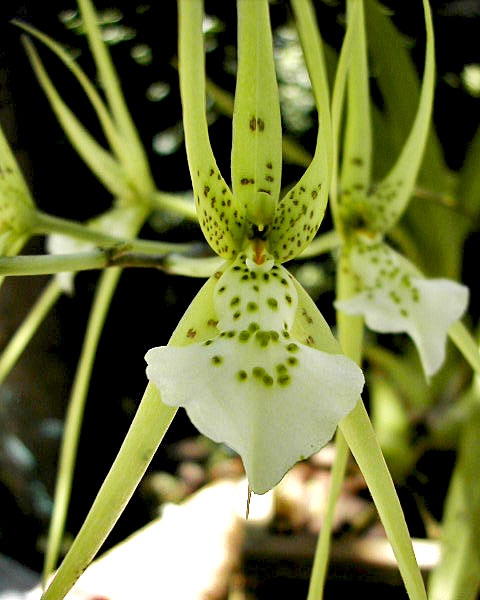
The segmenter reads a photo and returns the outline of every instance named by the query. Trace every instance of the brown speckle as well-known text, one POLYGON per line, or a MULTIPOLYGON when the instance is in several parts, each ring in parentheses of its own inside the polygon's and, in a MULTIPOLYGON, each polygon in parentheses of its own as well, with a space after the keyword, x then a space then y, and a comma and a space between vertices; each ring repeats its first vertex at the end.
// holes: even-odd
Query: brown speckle
POLYGON ((263 131, 265 126, 264 122, 261 118, 257 118, 257 123, 259 131, 263 131))
POLYGON ((195 338, 196 334, 196 330, 192 328, 190 328, 187 333, 187 337, 192 339, 195 338))

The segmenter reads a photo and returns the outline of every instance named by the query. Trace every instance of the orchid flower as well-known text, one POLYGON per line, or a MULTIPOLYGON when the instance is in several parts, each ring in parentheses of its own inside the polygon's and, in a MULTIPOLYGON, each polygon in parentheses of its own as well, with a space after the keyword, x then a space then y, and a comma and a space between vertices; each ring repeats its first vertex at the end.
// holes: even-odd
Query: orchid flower
POLYGON ((316 452, 331 439, 338 422, 354 408, 365 381, 361 371, 349 358, 339 354, 330 330, 305 292, 281 263, 296 257, 314 238, 325 212, 331 168, 331 142, 325 77, 316 90, 324 111, 321 115, 315 157, 304 175, 285 197, 279 201, 282 157, 280 112, 267 1, 238 1, 238 70, 233 123, 232 192, 220 174, 209 143, 205 110, 205 83, 202 26, 203 8, 201 0, 181 0, 179 4, 180 30, 179 67, 187 153, 199 220, 205 237, 217 254, 226 260, 222 268, 208 281, 190 307, 204 315, 186 333, 188 345, 182 347, 166 346, 152 349, 146 355, 148 379, 157 387, 166 406, 184 406, 194 425, 204 434, 235 449, 241 455, 252 492, 261 494, 272 488, 294 464, 316 452), (313 338, 308 329, 314 320, 321 323, 322 336, 313 338))
MULTIPOLYGON (((434 81, 434 45, 431 15, 427 0, 424 1, 427 36, 425 65, 419 105, 413 126, 397 161, 383 181, 375 185, 371 179, 372 138, 371 134, 366 41, 362 2, 360 16, 355 25, 356 47, 351 56, 347 76, 344 67, 338 71, 333 106, 333 120, 338 133, 344 90, 348 86, 348 105, 340 182, 340 195, 334 206, 334 214, 338 228, 344 240, 340 268, 350 273, 353 283, 353 294, 336 302, 336 308, 346 314, 363 316, 368 327, 380 333, 407 332, 416 344, 426 377, 433 375, 441 366, 444 360, 447 334, 451 326, 461 318, 467 308, 468 288, 448 279, 426 279, 415 266, 389 246, 385 238, 406 210, 421 163, 428 133, 433 101, 434 81)), ((353 3, 348 2, 349 11, 353 3)))

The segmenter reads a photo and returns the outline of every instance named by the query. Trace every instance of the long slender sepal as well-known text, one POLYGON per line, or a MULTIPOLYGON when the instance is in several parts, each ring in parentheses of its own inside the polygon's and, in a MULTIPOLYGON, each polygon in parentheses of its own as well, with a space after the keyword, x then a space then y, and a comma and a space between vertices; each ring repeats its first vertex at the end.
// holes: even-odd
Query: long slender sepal
POLYGON ((119 163, 105 150, 92 137, 60 97, 44 68, 32 43, 25 37, 23 41, 32 66, 43 89, 61 125, 74 148, 90 169, 110 192, 119 197, 128 190, 128 183, 123 170, 119 163))
POLYGON ((179 0, 179 71, 183 113, 183 120, 187 155, 199 222, 206 239, 215 252, 224 258, 230 259, 236 256, 242 243, 245 221, 245 208, 233 196, 219 171, 210 145, 206 115, 205 86, 205 61, 202 32, 203 4, 202 0, 179 0))
POLYGON ((349 0, 347 6, 348 10, 347 15, 352 15, 355 4, 358 4, 355 22, 355 37, 354 41, 355 49, 351 57, 348 75, 347 114, 346 122, 344 148, 344 154, 342 163, 341 180, 342 195, 354 190, 365 190, 370 182, 372 151, 372 140, 370 108, 369 78, 363 0, 349 0))
POLYGON ((435 79, 435 59, 434 36, 431 11, 428 0, 423 0, 426 30, 426 52, 424 72, 419 105, 411 131, 396 163, 381 183, 374 190, 368 201, 375 207, 372 215, 373 221, 368 224, 375 229, 384 232, 392 228, 401 216, 407 207, 422 160, 429 129, 432 110, 435 79))
POLYGON ((41 600, 62 600, 96 554, 127 504, 143 475, 159 445, 175 414, 176 410, 162 404, 159 394, 153 386, 149 384, 127 435, 113 464, 80 531, 50 585, 43 595, 41 600))
POLYGON ((56 566, 60 550, 70 497, 78 445, 92 370, 100 337, 107 314, 121 274, 121 270, 117 268, 103 273, 99 281, 88 322, 79 362, 77 368, 67 411, 60 454, 54 498, 54 506, 48 533, 47 548, 44 562, 43 579, 45 585, 49 575, 53 572, 56 566))
POLYGON ((240 205, 245 206, 248 220, 261 228, 271 223, 280 192, 282 159, 282 136, 279 97, 273 55, 273 45, 267 0, 237 0, 238 18, 238 64, 233 121, 232 166, 232 183, 233 193, 240 205))
POLYGON ((114 123, 103 101, 94 86, 74 59, 63 47, 49 36, 40 31, 28 24, 17 20, 11 22, 16 25, 40 41, 59 57, 64 64, 71 72, 75 77, 85 92, 96 113, 104 134, 117 158, 123 162, 126 160, 126 145, 122 144, 122 140, 117 131, 114 123))
POLYGON ((124 99, 120 83, 107 48, 101 36, 94 7, 91 0, 78 0, 78 2, 89 43, 100 77, 106 97, 115 121, 121 132, 128 149, 129 159, 122 165, 129 174, 131 180, 135 182, 136 187, 146 198, 156 189, 148 164, 147 157, 124 99))
POLYGON ((329 105, 328 85, 324 63, 321 39, 318 30, 315 26, 316 19, 312 4, 306 0, 295 0, 292 4, 294 8, 298 28, 315 97, 319 123, 315 153, 311 163, 300 180, 278 204, 270 238, 270 250, 277 260, 283 262, 298 256, 313 239, 322 221, 326 207, 331 178, 331 170, 333 152, 329 105))
POLYGON ((331 113, 332 117, 333 161, 333 169, 330 193, 331 201, 331 208, 335 224, 335 228, 341 233, 343 229, 343 224, 339 214, 338 183, 338 172, 339 150, 340 132, 343 107, 351 58, 354 51, 355 33, 357 28, 356 24, 359 18, 360 3, 356 2, 350 12, 346 32, 341 49, 336 71, 332 99, 331 113))

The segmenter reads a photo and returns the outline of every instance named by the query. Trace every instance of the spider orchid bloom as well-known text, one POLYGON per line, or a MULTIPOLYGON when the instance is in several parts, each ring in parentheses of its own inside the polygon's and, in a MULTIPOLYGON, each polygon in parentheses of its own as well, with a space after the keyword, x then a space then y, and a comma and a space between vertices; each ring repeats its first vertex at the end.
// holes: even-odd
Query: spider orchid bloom
MULTIPOLYGON (((238 68, 233 127, 232 169, 233 194, 219 172, 209 143, 205 110, 205 90, 202 27, 203 8, 201 0, 179 0, 180 37, 179 66, 187 152, 199 220, 206 239, 226 264, 203 286, 176 331, 183 327, 185 347, 168 346, 151 349, 146 356, 148 377, 161 393, 162 401, 169 406, 183 406, 196 427, 211 439, 228 444, 241 455, 252 492, 261 494, 271 489, 296 462, 319 450, 332 437, 338 422, 354 408, 364 383, 362 371, 341 353, 326 323, 307 294, 281 264, 299 254, 314 237, 324 214, 328 194, 331 158, 328 102, 324 73, 312 83, 326 113, 321 114, 316 152, 312 164, 295 187, 279 202, 281 171, 281 124, 267 0, 238 0, 238 68)), ((321 56, 320 41, 316 35, 317 57, 321 56)))
POLYGON ((18 253, 33 231, 35 222, 36 209, 27 185, 1 128, 0 129, 0 256, 13 256, 18 253))
MULTIPOLYGON (((389 247, 383 238, 397 222, 407 207, 422 159, 428 132, 433 100, 434 82, 434 43, 431 16, 428 0, 424 0, 427 37, 426 59, 419 105, 412 129, 396 163, 381 183, 374 185, 371 181, 371 155, 372 151, 365 28, 362 0, 353 0, 360 4, 359 18, 355 19, 356 48, 351 55, 347 77, 344 71, 345 61, 337 76, 333 113, 334 123, 338 125, 344 87, 348 83, 348 107, 342 168, 340 180, 341 194, 333 211, 344 240, 340 267, 352 274, 355 290, 351 297, 339 299, 335 305, 337 309, 351 315, 362 315, 368 327, 380 333, 407 332, 416 344, 426 377, 433 375, 441 366, 445 358, 446 337, 449 329, 466 311, 468 300, 468 288, 448 279, 426 279, 413 264, 389 247)), ((351 13, 353 3, 349 1, 348 8, 351 13)))

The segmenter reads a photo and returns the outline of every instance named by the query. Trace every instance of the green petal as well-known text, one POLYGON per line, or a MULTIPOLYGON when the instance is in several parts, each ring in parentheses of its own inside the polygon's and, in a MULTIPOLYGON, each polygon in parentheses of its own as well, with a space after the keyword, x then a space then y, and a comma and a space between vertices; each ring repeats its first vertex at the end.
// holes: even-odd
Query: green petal
POLYGON ((219 172, 210 144, 206 116, 205 93, 205 61, 202 32, 203 0, 179 0, 179 65, 180 85, 183 109, 183 120, 188 161, 199 221, 203 232, 208 242, 217 254, 228 259, 235 257, 239 250, 244 237, 245 209, 232 195, 230 190, 219 172))
POLYGON ((124 171, 117 161, 96 142, 60 97, 45 70, 30 40, 26 39, 24 41, 28 55, 40 83, 50 102, 51 106, 71 143, 75 149, 90 169, 111 193, 118 196, 124 195, 129 186, 124 171))
POLYGON ((423 0, 427 36, 425 66, 419 105, 413 126, 397 162, 381 183, 372 189, 368 202, 373 209, 369 219, 368 228, 385 232, 392 228, 401 216, 408 204, 422 160, 429 129, 432 110, 435 78, 434 34, 431 13, 428 0, 423 0))
POLYGON ((128 149, 129 159, 123 166, 129 172, 130 178, 143 195, 147 196, 154 191, 155 187, 149 167, 147 157, 126 104, 119 81, 108 50, 102 38, 94 7, 91 0, 78 0, 78 3, 91 50, 94 57, 104 91, 115 121, 121 132, 128 149))
POLYGON ((315 154, 306 172, 297 184, 279 203, 275 215, 269 243, 270 250, 277 260, 281 262, 294 258, 312 241, 323 219, 327 202, 331 175, 332 141, 327 78, 324 63, 322 45, 316 22, 315 13, 311 4, 305 0, 295 0, 293 4, 299 32, 311 81, 315 96, 319 122, 315 154))
POLYGON ((356 1, 359 6, 355 18, 354 40, 355 50, 351 56, 348 77, 347 115, 341 175, 341 185, 342 195, 353 190, 365 190, 370 182, 371 170, 372 140, 370 108, 369 77, 367 55, 363 2, 355 0, 348 0, 348 15, 352 16, 354 3, 356 1))
POLYGON ((273 45, 267 0, 238 0, 238 66, 233 119, 232 178, 233 193, 241 206, 245 206, 248 220, 260 227, 270 224, 279 195, 281 182, 282 136, 279 97, 273 58, 273 45))

